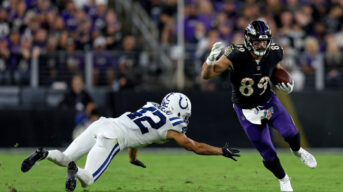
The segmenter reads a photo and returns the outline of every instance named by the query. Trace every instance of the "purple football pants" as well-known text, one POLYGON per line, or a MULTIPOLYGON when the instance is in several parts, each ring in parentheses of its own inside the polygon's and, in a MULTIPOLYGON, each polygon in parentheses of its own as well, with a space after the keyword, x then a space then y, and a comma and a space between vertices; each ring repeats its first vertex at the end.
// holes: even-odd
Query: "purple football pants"
POLYGON ((260 109, 268 109, 273 107, 273 113, 270 119, 266 123, 262 123, 262 125, 258 125, 250 123, 245 117, 242 111, 243 110, 234 104, 234 108, 238 117, 239 121, 250 141, 255 147, 259 152, 265 161, 273 161, 277 157, 275 148, 272 142, 268 125, 270 125, 279 131, 280 135, 284 138, 289 138, 295 136, 298 132, 289 114, 286 110, 282 105, 277 97, 274 93, 271 93, 271 96, 261 105, 260 109))

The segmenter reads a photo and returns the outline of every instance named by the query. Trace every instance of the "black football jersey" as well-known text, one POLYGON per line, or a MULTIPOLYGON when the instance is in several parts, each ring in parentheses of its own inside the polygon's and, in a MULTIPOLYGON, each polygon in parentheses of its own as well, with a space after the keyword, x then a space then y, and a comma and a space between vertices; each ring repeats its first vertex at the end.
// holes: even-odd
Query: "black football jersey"
POLYGON ((241 45, 232 45, 226 48, 224 54, 233 64, 233 68, 230 72, 230 80, 232 88, 232 102, 236 105, 241 108, 248 109, 256 107, 261 104, 267 99, 271 92, 271 88, 270 81, 272 73, 277 63, 281 61, 283 56, 283 51, 281 45, 272 43, 266 53, 259 62, 255 60, 249 51, 245 46, 241 45))

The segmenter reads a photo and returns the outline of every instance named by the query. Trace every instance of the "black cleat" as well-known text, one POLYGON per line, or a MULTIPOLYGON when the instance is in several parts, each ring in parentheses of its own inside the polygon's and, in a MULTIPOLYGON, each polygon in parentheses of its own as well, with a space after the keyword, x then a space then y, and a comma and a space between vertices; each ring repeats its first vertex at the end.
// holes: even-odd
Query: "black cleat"
POLYGON ((21 170, 22 172, 26 172, 29 171, 36 162, 42 160, 46 158, 49 152, 42 148, 38 148, 38 149, 23 161, 21 166, 21 170))
POLYGON ((66 181, 65 185, 66 191, 71 192, 75 190, 77 181, 76 174, 78 170, 78 167, 76 165, 74 161, 72 161, 68 164, 67 175, 66 181))

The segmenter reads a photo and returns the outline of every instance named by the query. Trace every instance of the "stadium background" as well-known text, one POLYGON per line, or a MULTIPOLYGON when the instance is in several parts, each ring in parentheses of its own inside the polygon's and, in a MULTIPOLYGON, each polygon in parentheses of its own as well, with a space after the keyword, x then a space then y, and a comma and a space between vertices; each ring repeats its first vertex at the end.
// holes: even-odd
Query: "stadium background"
MULTIPOLYGON (((305 146, 343 148, 342 138, 343 130, 340 121, 343 116, 343 55, 343 2, 338 0, 327 1, 323 0, 267 0, 263 1, 253 0, 240 1, 228 0, 147 0, 143 1, 133 0, 81 0, 77 1, 59 0, 6 0, 1 2, 0 15, 0 122, 4 137, 0 142, 0 148, 49 146, 53 147, 64 147, 71 141, 72 133, 77 124, 88 124, 91 115, 116 116, 127 110, 134 110, 148 100, 159 102, 168 91, 181 91, 190 97, 193 104, 193 111, 188 135, 194 139, 221 146, 228 139, 232 145, 240 147, 252 147, 244 134, 232 109, 230 88, 227 72, 214 80, 204 81, 200 79, 201 66, 209 52, 213 43, 220 40, 229 43, 243 43, 242 31, 252 19, 263 17, 271 27, 274 41, 282 45, 285 53, 282 64, 292 75, 295 81, 295 91, 289 96, 278 93, 282 101, 293 116, 297 126, 302 130, 305 146), (96 105, 89 112, 85 106, 73 105, 63 105, 64 94, 70 91, 71 79, 76 74, 82 75, 85 88, 96 105)), ((167 143, 168 148, 176 145, 173 143, 167 143)), ((281 147, 284 143, 275 143, 281 147)), ((273 132, 273 137, 279 136, 273 132)))

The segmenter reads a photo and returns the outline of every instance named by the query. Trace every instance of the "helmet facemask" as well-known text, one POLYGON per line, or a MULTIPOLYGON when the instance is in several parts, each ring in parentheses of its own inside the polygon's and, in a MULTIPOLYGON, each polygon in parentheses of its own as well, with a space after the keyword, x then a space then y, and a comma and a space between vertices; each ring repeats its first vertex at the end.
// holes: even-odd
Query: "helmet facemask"
POLYGON ((248 26, 245 30, 244 41, 245 47, 250 51, 257 56, 263 56, 267 51, 271 43, 271 37, 272 37, 270 28, 269 27, 264 21, 260 20, 256 20, 249 24, 248 26), (255 48, 254 43, 254 42, 258 42, 256 41, 265 41, 266 46, 264 50, 259 50, 255 48))

